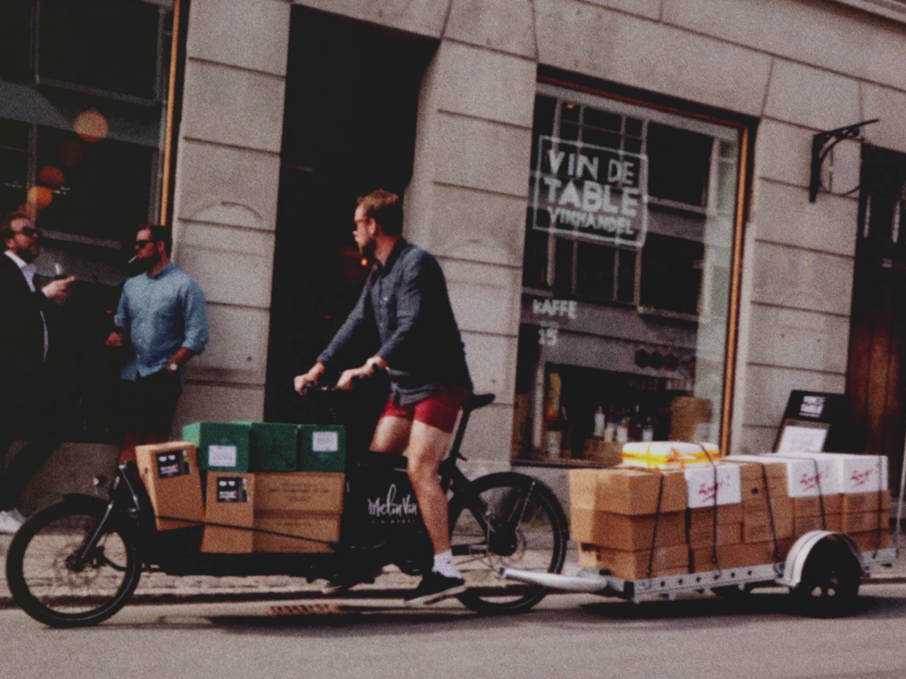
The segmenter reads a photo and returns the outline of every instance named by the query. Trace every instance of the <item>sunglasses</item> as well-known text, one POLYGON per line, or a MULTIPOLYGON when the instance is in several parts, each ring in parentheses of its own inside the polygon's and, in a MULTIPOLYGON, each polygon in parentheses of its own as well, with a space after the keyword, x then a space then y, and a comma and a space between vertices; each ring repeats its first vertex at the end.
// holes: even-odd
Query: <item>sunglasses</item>
POLYGON ((156 241, 150 240, 139 239, 134 242, 134 248, 139 249, 143 248, 149 244, 153 243, 156 241))
POLYGON ((40 238, 41 234, 40 230, 32 227, 25 227, 18 231, 13 234, 21 234, 31 238, 40 238))

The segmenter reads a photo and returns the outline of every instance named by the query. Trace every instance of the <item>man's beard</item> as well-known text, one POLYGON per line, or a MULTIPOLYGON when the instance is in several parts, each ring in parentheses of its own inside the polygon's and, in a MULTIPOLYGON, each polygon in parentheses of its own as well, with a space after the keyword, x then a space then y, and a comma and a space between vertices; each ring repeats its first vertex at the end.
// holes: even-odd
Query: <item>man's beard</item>
POLYGON ((21 248, 16 250, 17 256, 27 263, 33 262, 39 254, 30 248, 21 248))
POLYGON ((360 247, 360 253, 362 257, 369 260, 373 260, 374 258, 376 247, 376 242, 372 239, 360 247))
POLYGON ((136 269, 141 272, 147 272, 157 264, 160 260, 159 254, 154 254, 156 255, 146 258, 140 258, 135 261, 134 265, 136 269))

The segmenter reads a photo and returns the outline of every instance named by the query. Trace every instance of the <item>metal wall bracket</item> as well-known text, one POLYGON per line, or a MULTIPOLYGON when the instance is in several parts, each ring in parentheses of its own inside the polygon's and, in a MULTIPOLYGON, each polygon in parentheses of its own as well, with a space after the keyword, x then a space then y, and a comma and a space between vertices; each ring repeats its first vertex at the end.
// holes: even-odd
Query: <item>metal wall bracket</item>
POLYGON ((835 145, 844 140, 859 137, 862 127, 879 121, 879 119, 873 119, 830 130, 817 133, 813 136, 811 155, 811 164, 809 194, 809 202, 815 202, 818 192, 821 187, 821 168, 824 160, 835 145))

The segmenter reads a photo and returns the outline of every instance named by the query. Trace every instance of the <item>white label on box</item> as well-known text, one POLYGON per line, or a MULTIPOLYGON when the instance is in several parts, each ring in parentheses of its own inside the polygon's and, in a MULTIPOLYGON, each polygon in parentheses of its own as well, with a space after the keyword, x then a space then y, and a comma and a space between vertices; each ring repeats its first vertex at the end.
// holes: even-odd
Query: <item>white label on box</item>
POLYGON ((709 466, 685 467, 684 472, 687 488, 687 504, 689 508, 707 507, 716 504, 720 505, 741 503, 741 487, 739 466, 735 464, 717 464, 709 466))
POLYGON ((822 475, 822 492, 827 493, 848 493, 869 492, 887 489, 887 456, 869 455, 861 455, 841 453, 797 453, 796 455, 817 461, 823 474, 825 469, 829 469, 827 485, 822 475))
POLYGON ((235 467, 237 463, 237 449, 235 445, 208 445, 208 467, 235 467))
POLYGON ((843 492, 848 493, 869 492, 888 489, 888 461, 886 456, 870 455, 845 455, 842 463, 844 471, 842 480, 843 486, 843 492))
POLYGON ((312 448, 313 452, 339 452, 339 437, 337 431, 315 431, 312 435, 312 448))
POLYGON ((792 497, 809 497, 821 495, 835 494, 841 492, 841 485, 840 474, 835 471, 833 463, 822 453, 813 454, 801 452, 797 453, 772 454, 772 458, 785 463, 787 467, 788 495, 792 497))
POLYGON ((697 507, 711 507, 716 504, 723 505, 732 505, 742 501, 742 493, 740 489, 739 465, 719 463, 705 467, 686 467, 683 471, 686 477, 686 502, 691 510, 697 507))

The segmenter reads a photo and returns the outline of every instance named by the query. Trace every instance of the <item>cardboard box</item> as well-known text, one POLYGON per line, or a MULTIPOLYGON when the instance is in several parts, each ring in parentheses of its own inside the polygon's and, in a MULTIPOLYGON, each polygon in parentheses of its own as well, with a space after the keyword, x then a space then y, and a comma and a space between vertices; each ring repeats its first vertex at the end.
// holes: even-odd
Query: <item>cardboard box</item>
POLYGON ((687 496, 687 504, 688 508, 706 507, 716 505, 736 504, 741 502, 740 469, 738 464, 719 463, 706 466, 686 467, 683 471, 686 480, 687 496))
POLYGON ((684 545, 659 547, 652 550, 633 551, 617 550, 590 544, 579 544, 578 566, 582 568, 608 569, 613 576, 626 579, 635 579, 666 575, 679 574, 688 572, 689 556, 688 548, 684 545))
POLYGON ((787 517, 791 518, 794 514, 794 499, 785 497, 781 497, 771 500, 769 504, 762 498, 756 501, 750 501, 743 503, 743 521, 754 524, 761 523, 768 523, 772 515, 776 519, 779 517, 787 517))
POLYGON ((345 474, 330 472, 261 472, 256 474, 256 512, 301 512, 342 513, 343 503, 345 488, 345 474))
POLYGON ((821 515, 794 516, 794 536, 797 537, 814 530, 842 531, 842 514, 838 513, 821 515))
POLYGON ((622 449, 622 444, 593 438, 586 438, 584 442, 584 458, 587 460, 608 465, 616 465, 621 463, 622 459, 621 451, 622 449))
POLYGON ((200 524, 204 517, 200 475, 196 459, 196 448, 190 441, 171 442, 136 446, 136 460, 140 476, 149 494, 156 518, 157 529, 161 531, 187 527, 200 524), (183 520, 165 519, 159 517, 176 517, 183 520))
POLYGON ((686 483, 682 471, 670 471, 660 472, 617 467, 608 469, 575 469, 570 471, 570 505, 589 509, 627 515, 647 515, 680 511, 686 509, 686 483), (657 505, 660 487, 660 507, 657 505))
POLYGON ((891 505, 891 494, 889 490, 885 490, 880 492, 858 493, 847 493, 842 495, 842 511, 844 514, 851 513, 859 513, 873 511, 889 512, 891 505))
POLYGON ((860 551, 869 552, 881 549, 887 549, 891 547, 891 534, 890 530, 882 530, 880 531, 875 530, 871 531, 854 533, 848 533, 849 537, 853 539, 860 551))
POLYGON ((340 539, 340 516, 335 514, 278 514, 257 512, 254 519, 254 529, 253 548, 255 552, 330 553, 334 551, 333 546, 324 543, 331 541, 335 542, 340 539))
POLYGON ((695 531, 690 530, 688 534, 688 544, 692 549, 709 547, 714 544, 721 545, 730 545, 742 543, 742 533, 743 525, 740 521, 739 523, 730 523, 718 524, 716 527, 716 536, 714 527, 695 530, 695 531))
POLYGON ((679 441, 653 441, 649 442, 632 442, 624 444, 622 450, 622 460, 625 465, 660 470, 675 469, 682 469, 690 465, 709 465, 721 457, 718 447, 712 443, 694 443, 679 441))
POLYGON ((253 542, 255 479, 254 474, 229 472, 209 472, 207 476, 207 489, 205 503, 205 525, 201 547, 201 552, 224 553, 248 553, 253 551, 253 542), (224 524, 238 527, 234 528, 212 524, 224 524))
POLYGON ((327 472, 344 472, 346 468, 346 434, 345 427, 341 425, 300 425, 299 436, 299 448, 298 469, 302 471, 327 472))
POLYGON ((775 544, 768 542, 762 543, 746 543, 692 550, 692 556, 693 572, 702 572, 774 563, 775 544))
POLYGON ((814 516, 824 514, 837 514, 842 513, 842 494, 829 495, 802 497, 796 497, 792 498, 793 504, 793 512, 794 516, 814 516))
POLYGON ((854 513, 842 514, 842 531, 848 533, 855 533, 884 530, 890 528, 890 521, 889 512, 866 512, 862 513, 854 513))
POLYGON ((295 424, 263 422, 251 422, 249 432, 249 469, 254 472, 287 472, 294 471, 298 468, 299 445, 299 425, 295 424))
POLYGON ((697 434, 700 426, 711 422, 712 409, 710 399, 699 398, 690 396, 676 396, 670 404, 670 437, 675 440, 693 441, 698 438, 697 434))
POLYGON ((198 450, 198 467, 203 470, 245 472, 249 471, 249 433, 252 426, 248 423, 198 422, 183 426, 183 438, 195 444, 198 450))
POLYGON ((743 524, 743 543, 749 543, 766 542, 794 537, 794 518, 791 512, 787 513, 778 513, 774 514, 772 523, 769 516, 765 514, 751 517, 747 516, 743 524))
POLYGON ((593 544, 614 549, 637 551, 651 548, 653 538, 655 546, 677 545, 686 543, 685 516, 683 512, 672 512, 659 515, 630 516, 597 511, 571 506, 571 537, 577 542, 593 544))
POLYGON ((787 497, 788 488, 787 475, 787 466, 783 463, 778 461, 764 460, 766 456, 744 455, 734 455, 723 458, 723 462, 740 464, 741 497, 744 504, 755 502, 765 502, 767 498, 787 497))
POLYGON ((712 507, 704 507, 689 510, 688 514, 689 520, 688 524, 689 530, 698 532, 712 528, 716 520, 717 524, 723 524, 742 523, 744 516, 743 508, 742 504, 733 504, 729 505, 720 505, 712 507))

